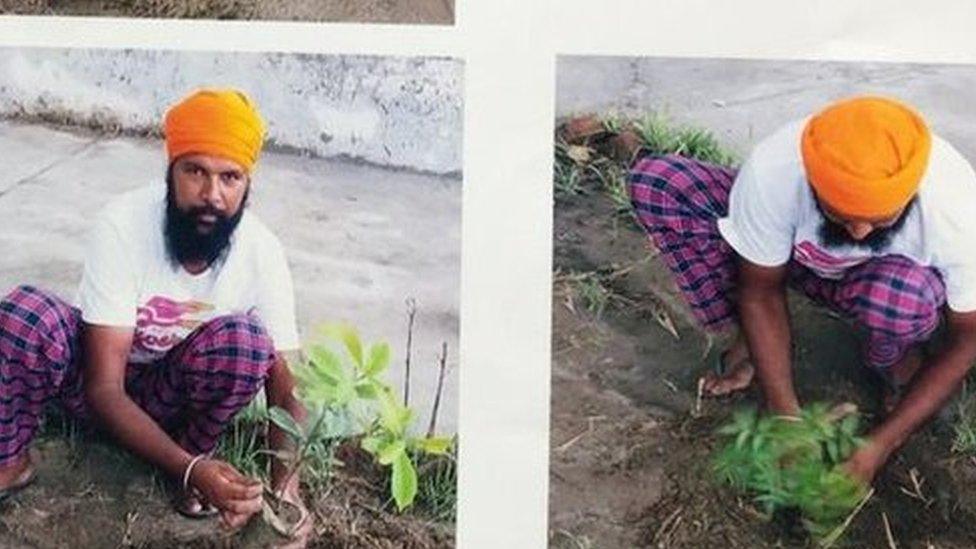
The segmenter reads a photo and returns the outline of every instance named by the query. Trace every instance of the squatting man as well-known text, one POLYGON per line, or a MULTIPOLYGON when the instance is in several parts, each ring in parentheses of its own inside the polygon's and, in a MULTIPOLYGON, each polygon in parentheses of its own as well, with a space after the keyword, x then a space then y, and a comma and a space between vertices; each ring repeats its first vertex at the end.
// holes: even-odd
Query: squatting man
POLYGON ((791 376, 791 333, 785 293, 788 285, 866 328, 865 362, 885 380, 887 416, 844 465, 853 476, 869 484, 893 453, 943 406, 963 381, 976 355, 976 173, 957 150, 931 131, 917 110, 891 98, 864 96, 842 100, 805 119, 788 124, 760 142, 737 171, 676 156, 638 156, 629 173, 630 194, 638 218, 672 272, 697 321, 710 330, 736 334, 731 345, 720 357, 721 367, 704 379, 704 391, 715 396, 747 388, 756 377, 770 413, 795 416, 800 407, 791 376), (944 318, 948 343, 929 357, 920 348, 944 318))
MULTIPOLYGON (((56 398, 70 414, 106 430, 126 448, 164 471, 180 487, 176 508, 186 516, 203 517, 219 513, 227 527, 239 528, 261 509, 262 485, 212 456, 221 433, 234 416, 264 388, 269 405, 282 407, 301 421, 306 412, 293 396, 294 383, 285 356, 299 349, 291 276, 280 242, 247 207, 253 172, 264 140, 264 125, 252 100, 237 90, 204 89, 193 93, 169 108, 163 124, 168 164, 165 180, 115 197, 93 221, 75 306, 47 291, 26 285, 16 288, 0 301, 0 497, 28 486, 35 474, 28 447, 37 429, 45 401, 56 398)), ((304 511, 297 475, 288 479, 283 465, 275 460, 271 474, 273 487, 304 511)), ((272 424, 268 444, 279 450, 288 443, 285 434, 272 424)), ((299 535, 307 535, 312 521, 305 520, 299 535)))

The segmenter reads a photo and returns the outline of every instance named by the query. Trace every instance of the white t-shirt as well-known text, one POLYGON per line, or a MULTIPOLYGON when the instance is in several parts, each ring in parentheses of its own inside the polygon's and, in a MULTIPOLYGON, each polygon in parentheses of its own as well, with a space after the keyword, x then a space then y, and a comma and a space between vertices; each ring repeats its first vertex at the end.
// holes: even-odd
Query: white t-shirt
POLYGON ((89 324, 135 328, 130 358, 131 363, 151 363, 159 359, 203 323, 218 316, 243 313, 256 315, 267 329, 278 352, 299 349, 292 279, 281 244, 259 219, 246 210, 232 237, 230 248, 225 257, 200 274, 192 275, 181 267, 175 267, 166 254, 163 232, 166 186, 161 182, 126 193, 114 200, 99 214, 89 238, 81 283, 76 300, 85 322, 89 324))
POLYGON ((818 234, 824 218, 818 210, 812 189, 807 181, 801 154, 801 134, 807 120, 800 120, 785 126, 758 144, 738 173, 730 194, 728 216, 718 221, 718 228, 723 237, 738 254, 751 262, 765 266, 780 266, 793 259, 825 278, 840 279, 847 269, 879 256, 902 255, 922 265, 934 267, 944 279, 949 307, 958 312, 976 311, 976 176, 971 165, 948 143, 934 134, 928 167, 920 184, 915 205, 909 212, 903 225, 886 248, 878 252, 853 246, 826 247, 818 234))

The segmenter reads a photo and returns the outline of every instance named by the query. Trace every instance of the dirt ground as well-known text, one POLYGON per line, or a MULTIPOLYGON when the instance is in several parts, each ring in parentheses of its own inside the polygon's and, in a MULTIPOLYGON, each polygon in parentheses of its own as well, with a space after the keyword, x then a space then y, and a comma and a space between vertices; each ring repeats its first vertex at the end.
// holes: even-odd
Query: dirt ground
MULTIPOLYGON (((77 438, 55 437, 36 444, 34 456, 38 463, 38 479, 25 490, 0 505, 0 548, 57 548, 70 547, 103 548, 131 547, 144 548, 202 548, 271 547, 281 539, 258 519, 239 533, 229 534, 221 530, 216 519, 189 520, 173 511, 171 505, 171 488, 149 467, 105 441, 89 437, 77 438)), ((384 508, 384 498, 376 490, 384 485, 379 473, 358 452, 345 449, 337 457, 347 465, 337 473, 331 489, 311 504, 316 516, 316 533, 309 548, 402 548, 421 549, 454 547, 453 525, 433 523, 412 515, 395 515, 384 508)))
MULTIPOLYGON (((554 223, 553 352, 551 405, 550 546, 568 549, 635 547, 729 548, 734 547, 804 547, 811 544, 794 516, 764 517, 750 500, 718 484, 708 465, 717 442, 712 433, 738 407, 758 404, 756 391, 722 400, 705 400, 696 414, 697 380, 713 362, 721 345, 708 339, 693 323, 667 271, 636 224, 594 185, 584 186, 582 195, 556 197, 554 223), (597 273, 609 293, 608 304, 601 314, 586 309, 577 281, 582 273, 597 273), (666 318, 673 324, 677 337, 664 328, 666 318)), ((901 548, 959 548, 976 546, 976 461, 950 453, 952 435, 946 419, 939 419, 918 435, 890 462, 875 483, 876 492, 852 522, 842 545, 850 547, 889 547, 884 525, 889 522, 893 541, 901 548), (912 468, 922 480, 921 500, 910 495, 912 468)), ((796 296, 791 296, 796 381, 801 401, 856 402, 870 423, 878 420, 880 393, 875 379, 860 365, 859 336, 850 324, 796 296)))
POLYGON ((68 15, 172 18, 203 18, 316 21, 374 23, 440 24, 454 24, 454 0, 189 0, 0 0, 0 13, 27 15, 68 15))

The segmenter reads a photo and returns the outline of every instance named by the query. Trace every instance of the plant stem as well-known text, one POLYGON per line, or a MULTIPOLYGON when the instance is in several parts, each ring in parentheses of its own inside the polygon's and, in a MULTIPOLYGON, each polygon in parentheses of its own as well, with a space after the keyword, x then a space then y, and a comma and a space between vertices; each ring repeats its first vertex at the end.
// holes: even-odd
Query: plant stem
POLYGON ((412 338, 416 311, 416 302, 414 298, 408 298, 406 302, 408 314, 408 327, 405 364, 405 374, 403 402, 405 407, 409 406, 410 373, 411 369, 412 338))
POLYGON ((446 370, 447 348, 447 342, 442 342, 442 352, 439 361, 439 371, 438 382, 431 414, 431 418, 427 434, 428 438, 434 436, 441 397, 443 389, 443 384, 446 370))
POLYGON ((840 538, 850 525, 854 518, 871 498, 876 490, 872 487, 853 511, 848 516, 843 523, 834 530, 826 537, 821 540, 820 545, 821 549, 830 549, 840 538))

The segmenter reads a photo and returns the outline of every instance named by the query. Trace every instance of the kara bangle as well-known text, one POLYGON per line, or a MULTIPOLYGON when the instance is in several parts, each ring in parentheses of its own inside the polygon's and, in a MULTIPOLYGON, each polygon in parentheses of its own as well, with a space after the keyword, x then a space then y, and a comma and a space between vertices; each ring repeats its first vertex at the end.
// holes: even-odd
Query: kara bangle
POLYGON ((201 461, 207 458, 207 454, 200 454, 191 459, 184 472, 182 482, 183 490, 186 491, 189 487, 189 482, 192 471, 195 466, 201 461))

